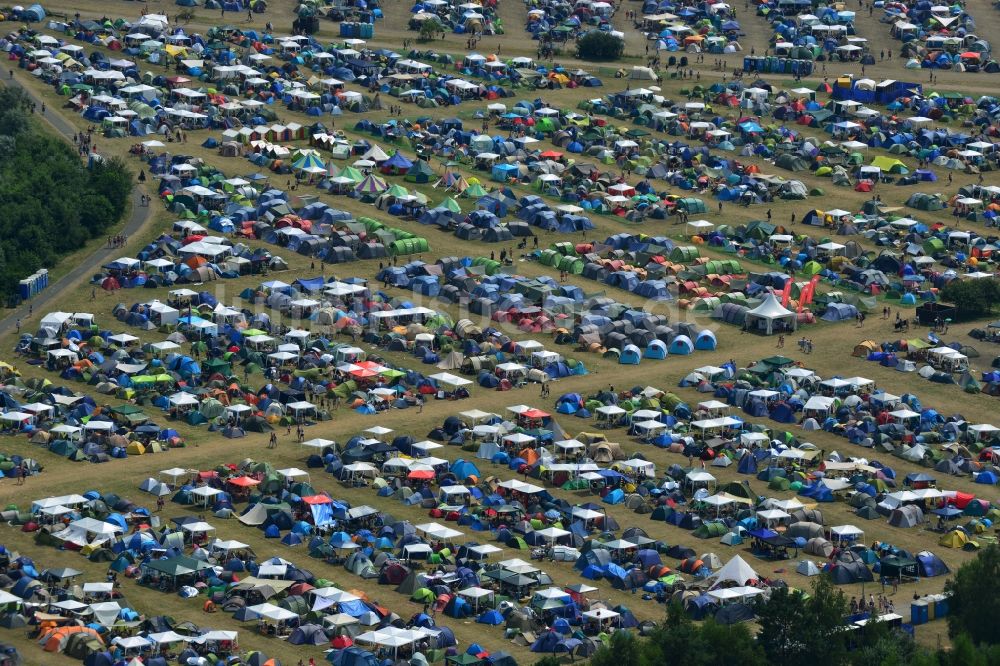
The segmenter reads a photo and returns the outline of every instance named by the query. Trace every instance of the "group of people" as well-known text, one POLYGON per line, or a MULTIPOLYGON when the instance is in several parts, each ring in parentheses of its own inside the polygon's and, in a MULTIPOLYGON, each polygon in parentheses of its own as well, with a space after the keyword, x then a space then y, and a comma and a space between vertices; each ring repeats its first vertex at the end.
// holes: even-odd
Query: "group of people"
POLYGON ((107 237, 107 248, 119 248, 123 247, 127 244, 128 238, 127 234, 122 233, 107 237))
POLYGON ((852 615, 866 612, 872 615, 892 613, 895 612, 894 604, 892 600, 885 596, 880 594, 876 600, 873 593, 866 602, 863 597, 859 600, 853 596, 848 604, 852 615))
POLYGON ((80 156, 85 156, 91 152, 96 153, 97 149, 96 145, 92 141, 93 128, 88 128, 87 132, 81 132, 73 135, 74 143, 80 156))

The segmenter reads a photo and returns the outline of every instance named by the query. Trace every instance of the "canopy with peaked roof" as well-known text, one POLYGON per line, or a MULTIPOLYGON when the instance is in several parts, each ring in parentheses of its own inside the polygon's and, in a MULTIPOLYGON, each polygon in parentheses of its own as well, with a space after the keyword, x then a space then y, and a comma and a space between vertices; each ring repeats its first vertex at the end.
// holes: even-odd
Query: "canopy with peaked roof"
POLYGON ((762 330, 769 335, 774 332, 775 323, 783 323, 787 326, 787 330, 794 330, 798 324, 796 314, 782 305, 772 292, 757 307, 746 312, 745 320, 748 327, 752 330, 756 328, 762 330))
POLYGON ((736 555, 720 569, 706 579, 712 581, 712 589, 720 586, 728 582, 732 582, 740 586, 745 585, 751 581, 759 580, 760 576, 754 571, 750 565, 743 560, 741 556, 736 555))

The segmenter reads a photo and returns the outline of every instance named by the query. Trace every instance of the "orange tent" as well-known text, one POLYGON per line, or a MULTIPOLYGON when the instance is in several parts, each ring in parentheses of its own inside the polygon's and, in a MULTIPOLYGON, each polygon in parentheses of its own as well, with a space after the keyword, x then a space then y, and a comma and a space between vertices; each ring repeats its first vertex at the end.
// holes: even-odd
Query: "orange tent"
POLYGON ((533 465, 539 458, 539 453, 535 449, 528 447, 524 447, 518 454, 518 456, 524 459, 528 465, 533 465))
POLYGON ((259 480, 246 476, 239 477, 228 479, 229 484, 239 487, 249 487, 258 485, 260 482, 259 480))
POLYGON ((104 642, 100 635, 92 628, 80 626, 66 626, 59 627, 44 635, 39 643, 46 652, 61 652, 64 648, 70 636, 77 633, 85 632, 90 634, 104 645, 104 642))

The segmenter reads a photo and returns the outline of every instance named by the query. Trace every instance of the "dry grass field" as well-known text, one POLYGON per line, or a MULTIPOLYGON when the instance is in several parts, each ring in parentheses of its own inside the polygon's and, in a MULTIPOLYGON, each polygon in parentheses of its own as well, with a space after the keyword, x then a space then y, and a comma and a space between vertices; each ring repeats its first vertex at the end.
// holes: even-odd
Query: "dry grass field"
MULTIPOLYGON (((118 493, 145 504, 150 499, 136 489, 141 480, 171 466, 204 469, 249 458, 268 461, 276 467, 302 466, 307 453, 282 431, 277 450, 265 450, 266 434, 232 441, 182 423, 172 423, 189 445, 163 454, 130 457, 100 465, 72 463, 37 449, 22 437, 0 439, 4 453, 36 456, 46 469, 20 488, 11 480, 0 480, 0 504, 25 506, 34 498, 92 489, 118 493)), ((872 315, 861 330, 850 323, 816 324, 803 332, 814 341, 815 353, 803 358, 792 343, 781 352, 824 375, 867 376, 892 393, 912 392, 944 414, 961 414, 973 422, 990 422, 996 413, 996 397, 963 394, 957 387, 934 384, 851 356, 852 347, 862 339, 887 340, 894 338, 891 323, 872 315)), ((608 386, 651 386, 674 391, 691 404, 701 399, 694 391, 674 387, 693 367, 734 359, 741 368, 775 352, 775 339, 747 335, 705 319, 698 324, 717 327, 718 350, 628 366, 566 349, 559 350, 584 362, 590 374, 552 383, 553 399, 566 392, 589 394, 608 386)), ((308 429, 306 438, 323 437, 343 441, 376 423, 421 438, 450 414, 474 408, 497 412, 519 402, 553 410, 553 400, 539 398, 536 387, 501 393, 474 387, 470 399, 460 402, 431 401, 419 416, 411 410, 364 416, 345 410, 308 429)), ((222 629, 240 629, 242 646, 262 650, 290 665, 307 656, 320 656, 318 649, 304 649, 255 635, 252 625, 239 626, 228 614, 203 615, 200 600, 161 594, 125 581, 122 586, 129 605, 145 615, 166 614, 222 629)), ((309 559, 303 548, 288 548, 235 521, 211 519, 220 537, 247 541, 261 558, 278 554, 347 589, 359 589, 406 618, 420 607, 386 587, 352 577, 343 569, 309 559)), ((739 552, 763 575, 785 578, 791 586, 807 588, 810 581, 794 573, 794 560, 777 564, 753 559, 746 549, 693 538, 691 533, 614 506, 607 509, 623 527, 637 525, 657 539, 719 554, 724 562, 739 552)), ((936 535, 921 529, 905 530, 858 518, 844 502, 823 505, 827 524, 855 523, 866 530, 866 540, 882 539, 913 552, 932 548, 954 569, 971 555, 938 547, 936 535)), ((373 217, 427 236, 432 248, 425 260, 454 255, 482 256, 499 247, 461 241, 450 235, 388 216, 351 198, 320 195, 320 199, 357 216, 373 217)), ((90 284, 59 285, 58 310, 94 312, 102 326, 116 328, 111 313, 115 305, 166 297, 166 290, 102 292, 92 302, 90 284)), ((35 546, 29 536, 11 528, 0 529, 0 543, 32 557, 43 566, 70 566, 84 571, 88 579, 103 579, 105 568, 73 553, 35 546)), ((810 187, 823 187, 828 195, 822 199, 770 204, 778 224, 815 207, 858 209, 866 196, 805 174, 796 174, 810 187)), ((424 520, 427 512, 378 497, 370 490, 347 489, 317 469, 312 485, 356 504, 367 504, 413 523, 424 520)), ((506 36, 484 39, 480 49, 487 53, 500 44, 504 55, 535 55, 523 29, 526 7, 515 0, 501 0, 506 36)), ((604 77, 606 88, 547 92, 517 91, 511 100, 541 96, 554 108, 573 108, 584 97, 618 90, 609 70, 560 56, 559 64, 584 67, 604 77)), ((490 650, 509 650, 524 664, 533 660, 529 652, 503 639, 502 629, 448 620, 463 646, 475 640, 490 650)), ((231 176, 252 173, 257 169, 243 158, 221 158, 216 151, 198 147, 211 132, 192 132, 185 146, 169 145, 170 150, 200 158, 231 176)), ((143 4, 60 0, 45 5, 51 11, 82 14, 83 18, 137 16, 143 4)), ((402 40, 416 35, 406 30, 407 3, 391 3, 370 44, 399 49, 402 40)), ((639 229, 616 217, 594 216, 596 229, 586 237, 597 240, 626 229, 676 236, 681 228, 650 220, 639 229)), ((655 462, 661 471, 684 458, 630 439, 624 430, 608 431, 608 439, 655 462)), ((995 92, 986 74, 941 73, 940 90, 960 90, 975 95, 995 92)), ((80 117, 60 108, 62 100, 18 69, 16 80, 48 103, 48 115, 57 114, 81 131, 87 127, 80 117)), ((663 607, 602 585, 597 597, 626 605, 641 619, 661 619, 663 607)), ((154 199, 151 222, 121 253, 130 255, 168 228, 174 219, 154 199)), ((16 631, 0 631, 0 640, 15 642, 29 664, 70 664, 72 660, 42 652, 16 631)), ((744 49, 764 50, 769 35, 765 23, 741 9, 744 49)), ((713 209, 706 218, 716 223, 737 224, 764 217, 765 207, 713 209)), ((821 449, 859 456, 872 454, 826 432, 813 432, 806 438, 821 449)), ((210 284, 222 303, 239 304, 238 293, 261 282, 258 276, 210 284)), ((1000 14, 984 0, 968 2, 981 33, 994 34, 1000 26, 1000 14)), ((902 586, 894 600, 905 617, 911 595, 941 591, 942 578, 902 586)), ((269 19, 279 31, 290 29, 293 2, 274 0, 255 26, 269 19)), ((998 500, 996 489, 973 484, 970 478, 941 478, 941 486, 998 500)), ((272 249, 289 261, 290 273, 275 276, 286 281, 318 274, 306 258, 272 249)), ((378 262, 365 261, 325 268, 328 274, 374 278, 378 262)), ((911 79, 897 58, 868 68, 869 77, 911 79)), ((455 109, 424 110, 406 106, 406 114, 471 117, 478 105, 468 103, 455 109)), ((943 622, 917 627, 918 641, 932 647, 945 640, 943 622)), ((568 563, 553 563, 545 566, 558 585, 580 581, 568 563)), ((863 19, 858 33, 875 43, 886 42, 887 26, 863 19)), ((141 168, 127 153, 131 141, 96 139, 103 154, 124 156, 141 168)), ((573 277, 587 293, 602 289, 615 299, 640 305, 631 294, 573 277)), ((197 9, 188 31, 202 31, 222 20, 218 13, 197 9)), ((524 275, 553 275, 553 269, 520 259, 511 270, 524 275)), ((432 47, 457 55, 464 53, 464 37, 452 34, 432 47)), ((642 37, 628 29, 628 63, 640 62, 642 37)), ((563 416, 559 423, 570 434, 593 429, 591 422, 563 416)), ((912 188, 882 189, 883 202, 900 206, 912 188)), ((689 82, 667 80, 661 84, 665 95, 676 99, 689 82)), ((923 469, 900 459, 883 457, 901 475, 923 469)), ((152 13, 175 14, 177 6, 157 0, 144 5, 152 13)), ((1 357, 13 361, 14 334, 0 338, 1 357)), ((351 138, 363 138, 352 129, 356 119, 348 113, 336 123, 351 138)), ((414 358, 399 354, 382 354, 397 364, 421 369, 414 358)), ((731 468, 711 470, 723 482, 743 479, 731 468)), ((980 342, 979 370, 987 368, 994 352, 980 342)), ((39 367, 17 364, 24 377, 50 376, 39 367)), ((189 509, 169 503, 160 520, 189 513, 189 509)), ((320 37, 335 42, 337 24, 323 22, 320 37)), ((512 472, 481 462, 482 473, 508 477, 512 472)), ((446 194, 422 185, 417 188, 437 204, 446 194)), ((56 274, 86 257, 89 248, 67 258, 56 274)), ((308 123, 307 117, 279 109, 281 119, 308 123)), ((701 82, 711 82, 722 75, 702 65, 701 82)), ((950 216, 922 214, 921 221, 951 223, 950 216)), ((389 288, 386 293, 416 302, 415 293, 389 288)), ((453 459, 464 455, 458 448, 444 448, 438 454, 453 459)), ((540 239, 542 247, 567 238, 550 233, 540 239)), ((128 331, 150 341, 162 339, 161 333, 128 331)), ((671 321, 695 316, 688 312, 671 310, 671 321)), ((38 310, 23 324, 28 331, 43 312, 38 310)), ((953 190, 974 177, 956 174, 953 190)), ((433 306, 459 316, 454 306, 435 302, 433 306)), ((763 483, 750 481, 756 493, 768 494, 763 483)), ((860 587, 846 586, 846 595, 861 595, 860 587)), ((765 173, 774 173, 774 165, 758 162, 765 173)), ((506 548, 503 557, 527 556, 506 548)), ((296 194, 317 194, 304 185, 296 194)), ((952 337, 964 337, 965 328, 955 329, 952 337)), ((372 112, 366 116, 378 122, 383 116, 372 112)), ((88 391, 88 386, 72 384, 75 390, 88 391)), ((737 65, 737 56, 730 56, 730 68, 737 65)), ((791 82, 773 77, 776 86, 791 82)), ((570 501, 587 501, 583 493, 570 501)), ((624 29, 623 16, 614 20, 624 29)), ((476 173, 460 168, 468 178, 476 173)))

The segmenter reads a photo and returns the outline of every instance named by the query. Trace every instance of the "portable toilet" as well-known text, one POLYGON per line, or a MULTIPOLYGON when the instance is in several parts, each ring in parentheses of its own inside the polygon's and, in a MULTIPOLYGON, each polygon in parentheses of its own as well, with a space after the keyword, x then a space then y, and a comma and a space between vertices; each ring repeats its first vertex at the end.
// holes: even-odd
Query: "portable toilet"
POLYGON ((928 621, 928 602, 924 599, 919 599, 911 602, 911 619, 910 624, 914 625, 914 626, 927 623, 928 621))

